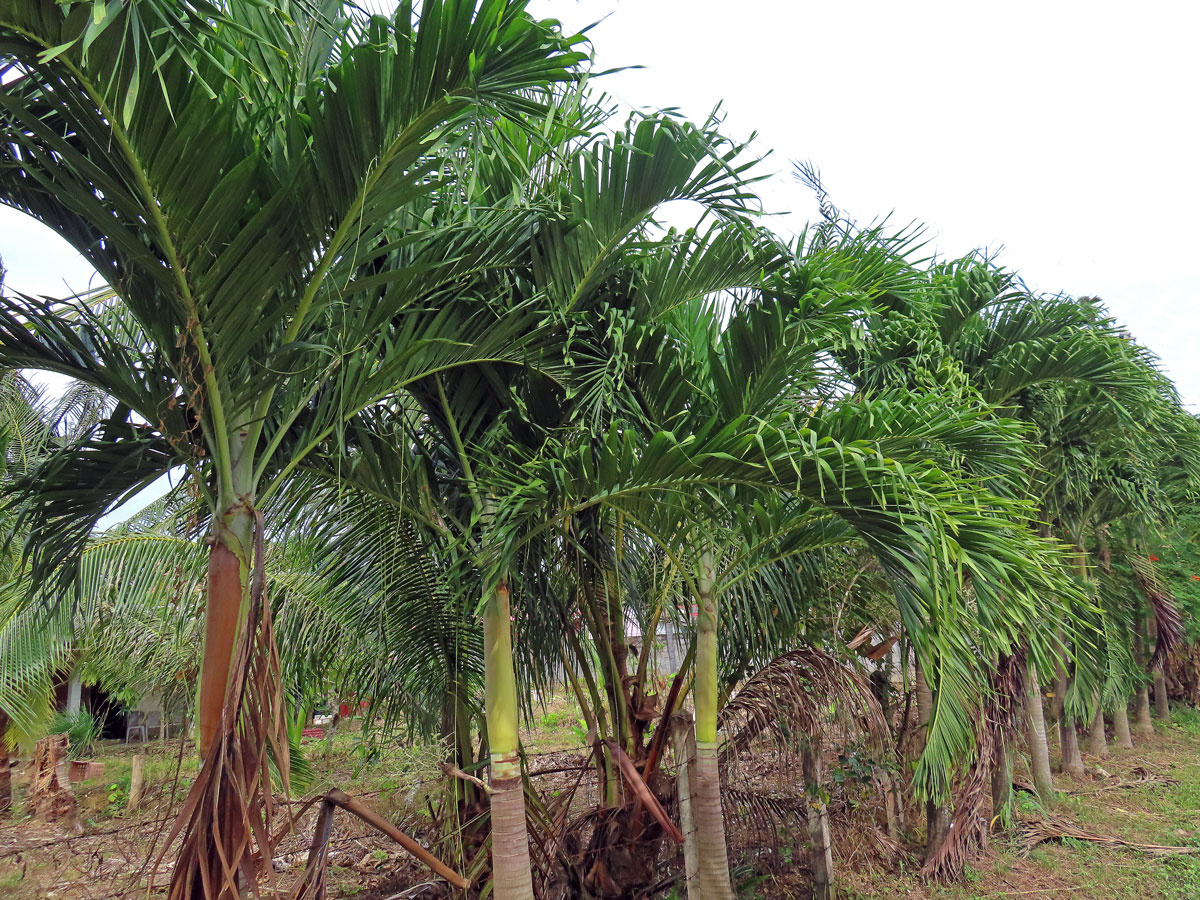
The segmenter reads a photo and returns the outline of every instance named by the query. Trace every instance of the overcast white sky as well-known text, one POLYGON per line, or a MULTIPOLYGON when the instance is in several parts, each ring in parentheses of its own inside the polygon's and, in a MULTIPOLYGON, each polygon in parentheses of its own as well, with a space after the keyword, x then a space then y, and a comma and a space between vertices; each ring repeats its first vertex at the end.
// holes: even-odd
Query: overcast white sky
MULTIPOLYGON (((1005 248, 1001 259, 1039 289, 1101 296, 1142 342, 1160 355, 1191 408, 1200 410, 1200 350, 1196 347, 1200 189, 1198 108, 1200 4, 1192 2, 913 2, 785 2, 781 0, 533 0, 533 10, 577 28, 603 19, 591 34, 600 68, 643 65, 596 82, 625 105, 642 108, 675 107, 698 119, 723 102, 728 132, 742 138, 757 130, 757 144, 779 176, 761 189, 782 230, 795 230, 816 213, 811 198, 789 175, 791 160, 810 159, 819 166, 835 204, 861 222, 892 213, 896 221, 924 221, 941 253, 954 256, 978 247, 1005 248)), ((0 249, 12 289, 54 294, 87 286, 89 272, 79 259, 44 230, 13 211, 0 209, 0 249)))

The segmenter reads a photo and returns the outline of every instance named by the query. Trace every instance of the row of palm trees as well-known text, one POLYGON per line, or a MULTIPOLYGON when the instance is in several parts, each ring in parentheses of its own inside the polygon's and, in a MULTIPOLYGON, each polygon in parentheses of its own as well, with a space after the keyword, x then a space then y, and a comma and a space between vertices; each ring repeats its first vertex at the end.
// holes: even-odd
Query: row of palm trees
MULTIPOLYGON (((202 769, 184 811, 172 897, 236 897, 252 883, 270 823, 272 777, 289 780, 287 719, 338 683, 374 696, 378 714, 440 738, 459 772, 488 764, 489 791, 457 781, 458 828, 489 833, 494 896, 531 899, 537 878, 562 863, 526 830, 555 816, 530 787, 517 727, 532 690, 563 676, 583 709, 597 776, 599 807, 574 825, 587 842, 564 876, 585 896, 619 897, 646 887, 674 827, 660 802, 666 744, 687 699, 694 714, 689 806, 695 825, 695 897, 732 897, 721 802, 721 711, 741 682, 780 653, 806 645, 841 659, 847 635, 868 626, 898 639, 916 661, 921 748, 910 789, 928 805, 930 871, 952 871, 976 830, 946 827, 974 810, 956 791, 964 772, 1005 771, 1016 730, 981 730, 979 713, 1026 689, 1013 671, 1055 673, 1066 747, 1079 719, 1119 710, 1140 682, 1132 647, 1153 600, 1161 658, 1172 638, 1170 594, 1138 557, 1191 494, 1196 428, 1153 363, 1092 301, 1036 295, 988 258, 925 259, 919 233, 829 218, 792 241, 761 225, 755 158, 711 121, 698 126, 664 113, 620 122, 588 86, 582 39, 529 16, 520 0, 431 0, 373 17, 341 4, 126 2, 94 17, 82 4, 19 0, 0 14, 6 90, 0 102, 0 199, 51 226, 93 264, 111 290, 65 300, 9 295, 0 300, 0 364, 64 374, 104 398, 89 428, 58 431, 30 466, 9 479, 8 527, 24 540, 23 581, 5 607, 16 623, 36 596, 77 603, 95 646, 128 639, 133 620, 203 628, 196 708, 202 769), (655 685, 652 641, 631 642, 627 623, 652 636, 664 618, 689 628, 689 649, 665 696, 655 685), (96 521, 169 471, 181 477, 169 497, 114 535, 93 536, 96 521), (630 843, 644 846, 646 867, 623 865, 630 843)), ((0 702, 34 713, 15 681, 0 702)), ((845 679, 812 681, 844 697, 845 679)), ((147 647, 137 677, 161 663, 147 647)))

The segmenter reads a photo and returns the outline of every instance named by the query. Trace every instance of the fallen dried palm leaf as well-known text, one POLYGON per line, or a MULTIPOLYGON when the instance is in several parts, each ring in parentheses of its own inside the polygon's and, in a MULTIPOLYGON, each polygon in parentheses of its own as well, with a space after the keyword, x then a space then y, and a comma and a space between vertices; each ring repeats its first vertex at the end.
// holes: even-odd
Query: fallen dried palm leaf
POLYGON ((1130 771, 1132 778, 1086 790, 1069 790, 1065 792, 1074 795, 1088 795, 1118 790, 1154 785, 1168 786, 1178 784, 1177 780, 1167 775, 1155 772, 1140 766, 1130 771))
POLYGON ((1023 851, 1026 856, 1035 847, 1043 842, 1068 838, 1106 846, 1121 847, 1156 856, 1164 856, 1194 854, 1200 853, 1200 847, 1186 847, 1134 842, 1082 830, 1065 819, 1054 816, 1042 819, 1022 822, 1019 827, 1019 833, 1024 846, 1023 851))
POLYGON ((1163 776, 1149 778, 1141 780, 1125 781, 1103 786, 1088 790, 1074 791, 1067 791, 1066 793, 1077 796, 1090 795, 1139 787, 1156 784, 1167 786, 1179 783, 1174 779, 1163 776))
POLYGON ((351 797, 336 787, 319 799, 321 804, 304 875, 293 896, 293 900, 324 900, 326 888, 326 869, 329 857, 329 845, 332 832, 334 808, 340 808, 352 814, 398 843, 409 853, 459 890, 470 888, 470 880, 457 873, 424 847, 360 800, 351 797))

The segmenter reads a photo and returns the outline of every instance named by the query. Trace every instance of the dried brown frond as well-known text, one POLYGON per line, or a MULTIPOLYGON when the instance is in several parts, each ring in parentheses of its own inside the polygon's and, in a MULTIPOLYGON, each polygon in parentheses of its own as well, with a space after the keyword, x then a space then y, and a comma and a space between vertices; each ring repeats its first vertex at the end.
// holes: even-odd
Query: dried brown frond
POLYGON ((867 681, 857 672, 828 653, 813 647, 804 647, 781 655, 753 675, 725 706, 720 715, 720 725, 727 737, 722 749, 722 762, 726 763, 747 750, 759 735, 769 736, 790 749, 803 740, 819 739, 833 720, 848 732, 863 737, 871 747, 882 753, 888 747, 890 730, 882 710, 867 681))
POLYGON ((1066 792, 1077 796, 1082 795, 1095 794, 1154 785, 1168 786, 1178 784, 1178 780, 1161 773, 1154 772, 1142 766, 1136 766, 1130 772, 1131 778, 1104 785, 1086 790, 1072 790, 1066 792))
POLYGON ((1140 587, 1150 607, 1157 634, 1156 644, 1148 666, 1151 671, 1165 662, 1169 654, 1184 641, 1184 629, 1182 616, 1175 598, 1166 584, 1158 576, 1151 562, 1144 557, 1131 555, 1128 558, 1140 587))
POLYGON ((1020 830, 1024 853, 1027 854, 1040 843, 1051 840, 1061 840, 1066 838, 1114 847, 1121 847, 1157 856, 1183 855, 1200 853, 1200 847, 1190 846, 1176 846, 1134 842, 1120 838, 1089 832, 1079 828, 1067 820, 1056 816, 1051 816, 1046 818, 1021 823, 1020 830))
POLYGON ((808 798, 801 796, 784 797, 760 792, 722 787, 722 804, 726 817, 736 819, 749 826, 761 835, 775 836, 779 824, 793 825, 801 829, 807 825, 808 798))
POLYGON ((1167 659, 1164 671, 1170 698, 1185 702, 1189 706, 1200 707, 1200 646, 1193 643, 1183 643, 1167 659))
POLYGON ((906 865, 912 861, 912 857, 898 840, 887 833, 871 816, 855 815, 850 811, 831 803, 830 810, 831 845, 839 866, 850 867, 860 871, 879 865, 889 866, 900 860, 904 860, 906 865))

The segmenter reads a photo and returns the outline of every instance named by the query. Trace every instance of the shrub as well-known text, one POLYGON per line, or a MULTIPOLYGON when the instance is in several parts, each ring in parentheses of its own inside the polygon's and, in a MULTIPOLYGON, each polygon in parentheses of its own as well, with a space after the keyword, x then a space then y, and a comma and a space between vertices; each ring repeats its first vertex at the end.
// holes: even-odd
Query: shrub
POLYGON ((48 733, 53 734, 67 734, 69 743, 68 755, 72 759, 79 759, 89 756, 100 736, 101 727, 89 711, 82 709, 71 713, 65 712, 58 713, 48 733))

